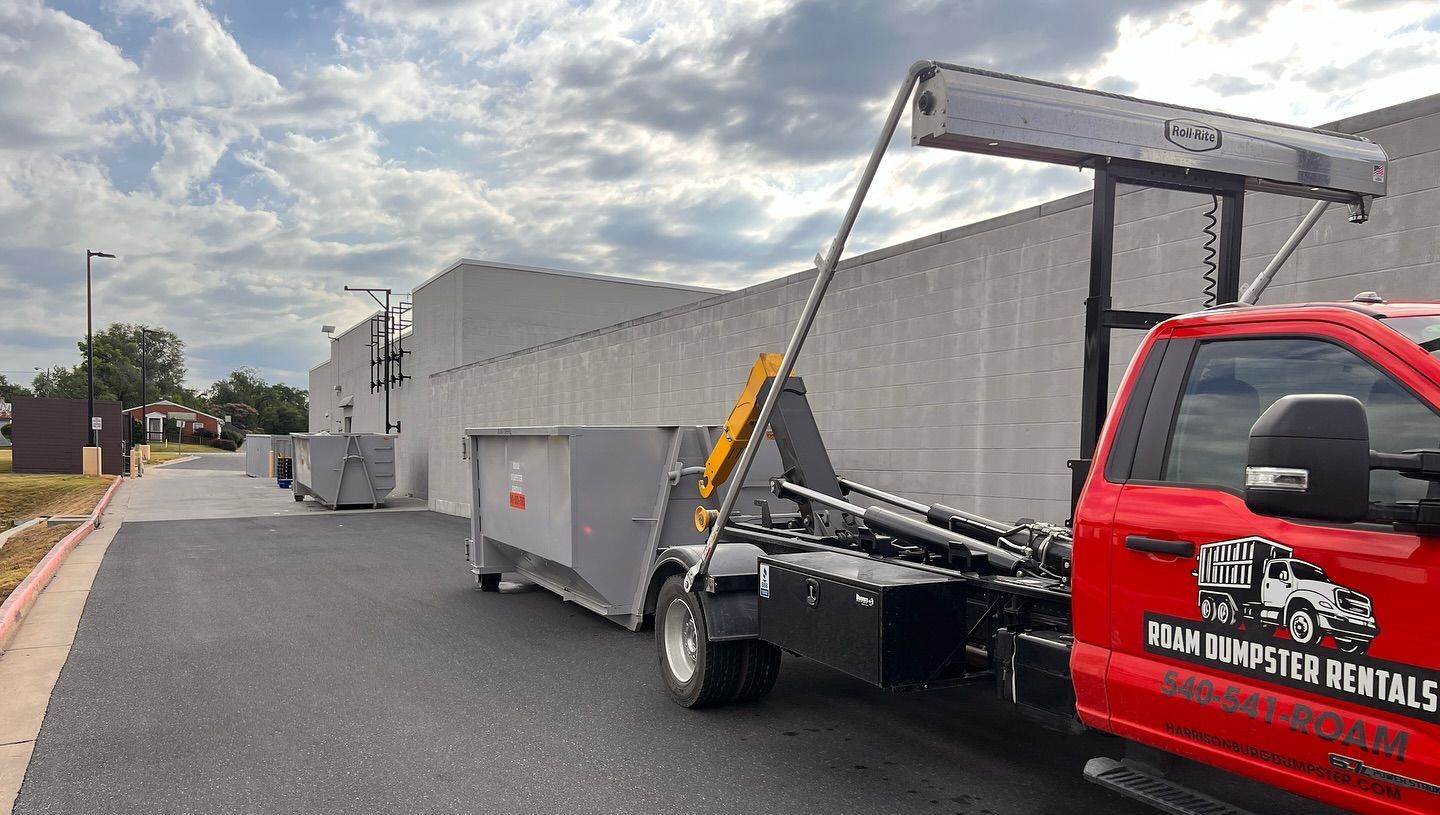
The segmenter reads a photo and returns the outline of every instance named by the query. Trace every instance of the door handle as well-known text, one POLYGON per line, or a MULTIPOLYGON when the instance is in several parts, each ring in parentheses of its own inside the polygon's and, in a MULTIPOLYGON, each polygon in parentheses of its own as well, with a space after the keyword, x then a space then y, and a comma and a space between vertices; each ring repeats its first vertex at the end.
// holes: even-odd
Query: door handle
POLYGON ((1145 552, 1175 555, 1183 557, 1193 557, 1195 553, 1195 545, 1192 541, 1174 540, 1162 540, 1136 535, 1126 536, 1125 544, 1128 549, 1145 552))

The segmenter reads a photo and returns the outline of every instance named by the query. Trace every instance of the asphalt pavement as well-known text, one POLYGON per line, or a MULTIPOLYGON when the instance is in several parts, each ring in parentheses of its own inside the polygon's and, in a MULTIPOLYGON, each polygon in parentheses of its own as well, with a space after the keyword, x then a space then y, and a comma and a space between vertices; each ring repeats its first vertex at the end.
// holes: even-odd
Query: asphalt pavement
MULTIPOLYGON (((776 690, 762 702, 701 712, 674 706, 658 677, 651 634, 627 631, 541 590, 486 595, 475 590, 462 555, 466 521, 426 512, 323 513, 295 516, 132 522, 122 525, 102 562, 66 664, 54 691, 14 812, 21 813, 674 813, 934 813, 983 815, 1154 812, 1082 781, 1081 770, 1088 757, 1120 753, 1116 739, 1054 735, 1016 716, 983 687, 894 696, 799 658, 787 658, 776 690)), ((1213 771, 1193 769, 1187 775, 1261 813, 1317 812, 1311 804, 1213 771)))
MULTIPOLYGON (((215 452, 209 453, 195 454, 191 460, 178 460, 173 463, 164 465, 163 469, 194 470, 244 471, 245 454, 241 452, 215 452)), ((157 449, 162 449, 156 444, 157 449)))

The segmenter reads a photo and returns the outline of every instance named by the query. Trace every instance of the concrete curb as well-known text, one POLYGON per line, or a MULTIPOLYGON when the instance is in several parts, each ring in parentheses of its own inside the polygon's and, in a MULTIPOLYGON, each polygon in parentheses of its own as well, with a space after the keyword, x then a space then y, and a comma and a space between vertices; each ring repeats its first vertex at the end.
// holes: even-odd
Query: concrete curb
POLYGON ((18 632, 19 625, 71 550, 92 531, 100 526, 100 518, 116 490, 122 482, 122 478, 116 477, 86 521, 54 546, 0 606, 0 653, 5 650, 18 632))
POLYGON ((149 465, 152 468, 159 468, 171 465, 199 459, 200 455, 192 454, 186 456, 170 460, 149 465))

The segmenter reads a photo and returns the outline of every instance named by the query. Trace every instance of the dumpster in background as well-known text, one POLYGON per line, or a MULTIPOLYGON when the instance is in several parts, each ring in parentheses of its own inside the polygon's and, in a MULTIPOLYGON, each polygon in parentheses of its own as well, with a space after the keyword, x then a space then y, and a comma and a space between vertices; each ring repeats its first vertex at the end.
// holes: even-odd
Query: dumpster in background
POLYGON ((246 434, 243 446, 245 457, 245 472, 247 476, 257 478, 269 478, 269 463, 272 446, 272 436, 267 434, 251 434, 246 434))
POLYGON ((360 506, 378 507, 395 487, 394 436, 369 433, 308 434, 291 434, 293 446, 293 493, 296 501, 302 501, 307 494, 331 509, 360 506))

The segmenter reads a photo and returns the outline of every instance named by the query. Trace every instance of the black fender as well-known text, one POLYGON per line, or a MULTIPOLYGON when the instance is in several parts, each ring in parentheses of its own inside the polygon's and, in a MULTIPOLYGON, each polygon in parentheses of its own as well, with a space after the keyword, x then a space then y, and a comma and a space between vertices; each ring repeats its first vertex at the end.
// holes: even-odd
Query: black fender
MULTIPOLYGON (((707 571, 706 590, 697 591, 705 617, 708 639, 712 641, 751 639, 758 637, 757 589, 758 585, 758 556, 765 554, 760 548, 748 543, 722 543, 717 546, 707 571)), ((705 547, 701 545, 670 547, 660 553, 651 571, 645 605, 646 614, 654 613, 658 589, 672 575, 683 575, 700 562, 705 547)))

